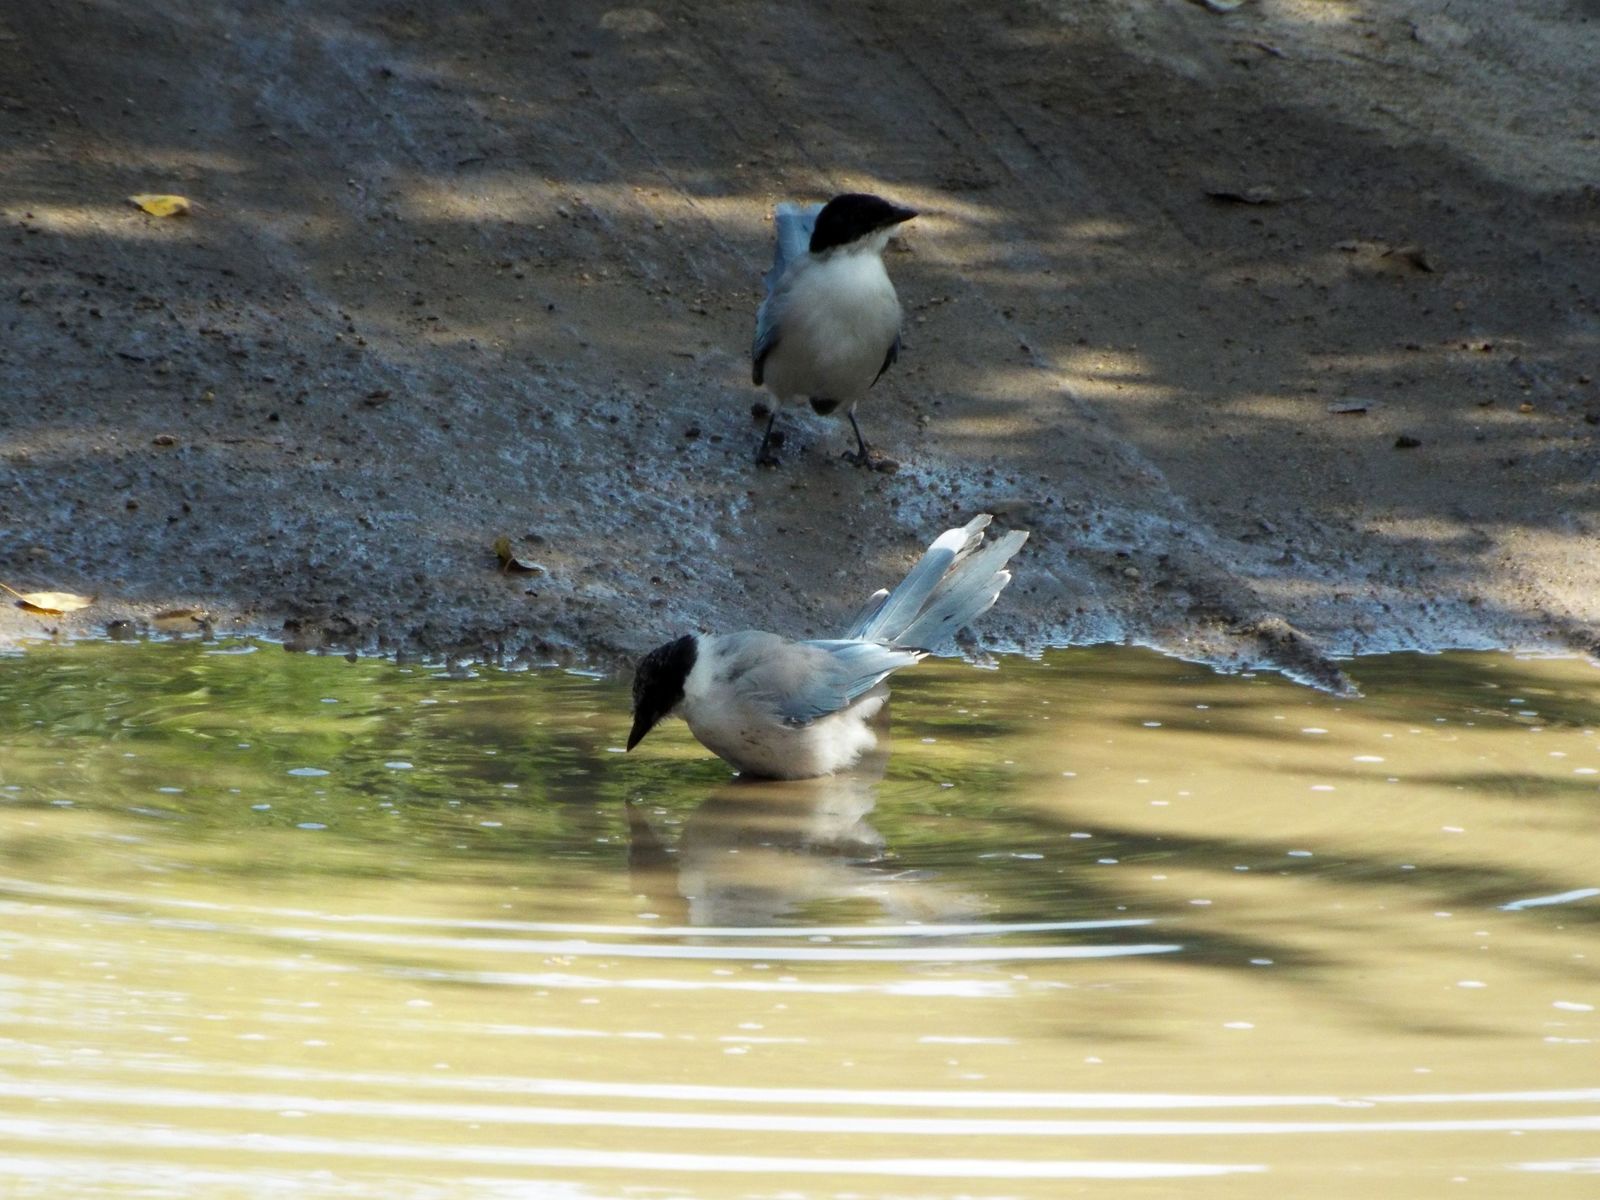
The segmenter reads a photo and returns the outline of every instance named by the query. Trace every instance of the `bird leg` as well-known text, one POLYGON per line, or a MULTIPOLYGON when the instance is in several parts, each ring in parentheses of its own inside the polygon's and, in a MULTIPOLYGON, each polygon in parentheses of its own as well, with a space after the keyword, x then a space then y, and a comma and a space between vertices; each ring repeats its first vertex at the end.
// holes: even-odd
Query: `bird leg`
POLYGON ((777 408, 775 405, 770 414, 765 429, 764 436, 757 453, 755 461, 758 466, 776 467, 780 462, 775 452, 775 447, 782 444, 783 438, 781 433, 775 436, 773 427, 777 416, 777 408))

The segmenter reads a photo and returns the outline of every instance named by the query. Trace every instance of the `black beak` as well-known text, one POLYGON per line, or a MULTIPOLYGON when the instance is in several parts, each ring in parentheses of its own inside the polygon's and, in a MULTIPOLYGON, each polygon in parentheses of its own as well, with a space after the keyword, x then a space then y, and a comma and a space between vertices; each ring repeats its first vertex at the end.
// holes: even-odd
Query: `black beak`
POLYGON ((657 722, 658 718, 653 719, 642 713, 636 713, 631 731, 626 744, 626 750, 630 751, 647 735, 657 722))
POLYGON ((919 215, 917 210, 891 204, 892 213, 890 223, 898 225, 919 215))

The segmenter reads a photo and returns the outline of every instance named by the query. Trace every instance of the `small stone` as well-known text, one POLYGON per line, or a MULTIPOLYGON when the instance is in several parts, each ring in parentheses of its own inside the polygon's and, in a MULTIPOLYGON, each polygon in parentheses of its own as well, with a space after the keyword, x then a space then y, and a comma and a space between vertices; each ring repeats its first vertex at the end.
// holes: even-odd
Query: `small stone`
POLYGON ((1141 572, 1138 567, 1130 566, 1123 569, 1122 575, 1131 580, 1139 580, 1141 577, 1141 572))
POLYGON ((1400 449, 1409 449, 1418 447, 1422 444, 1420 439, 1411 435, 1402 434, 1395 439, 1394 447, 1400 449))

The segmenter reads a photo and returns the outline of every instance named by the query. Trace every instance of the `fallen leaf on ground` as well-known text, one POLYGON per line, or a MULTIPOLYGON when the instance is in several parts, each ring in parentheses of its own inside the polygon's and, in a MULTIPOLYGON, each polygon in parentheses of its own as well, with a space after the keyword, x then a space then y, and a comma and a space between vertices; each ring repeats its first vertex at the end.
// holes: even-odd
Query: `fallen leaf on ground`
POLYGON ((59 616, 82 609, 93 603, 93 598, 65 592, 45 592, 23 593, 0 582, 0 587, 16 598, 18 607, 26 611, 40 615, 59 616))
POLYGON ((546 569, 542 564, 517 556, 513 550, 510 537, 502 536, 493 541, 493 549, 499 561, 501 571, 509 573, 545 573, 546 569))
POLYGON ((187 216, 190 212, 190 201, 184 196, 167 194, 136 194, 128 197, 129 202, 151 215, 159 217, 187 216))
POLYGON ((1439 269, 1437 262, 1424 247, 1414 244, 1396 246, 1385 242, 1349 239, 1336 244, 1336 249, 1355 257, 1352 266, 1361 271, 1408 275, 1414 272, 1434 273, 1439 269))
POLYGON ((1412 244, 1400 247, 1388 249, 1383 252, 1385 257, 1392 256, 1398 258, 1421 271, 1433 273, 1436 268, 1428 252, 1419 245, 1412 244))

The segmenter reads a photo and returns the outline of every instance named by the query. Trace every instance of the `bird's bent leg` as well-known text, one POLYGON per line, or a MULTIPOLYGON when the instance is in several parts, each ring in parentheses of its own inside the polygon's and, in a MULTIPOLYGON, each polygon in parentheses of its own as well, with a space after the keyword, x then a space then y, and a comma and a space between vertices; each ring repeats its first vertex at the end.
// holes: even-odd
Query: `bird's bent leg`
POLYGON ((774 437, 774 425, 777 414, 777 406, 774 406, 767 422, 763 438, 758 450, 755 460, 758 466, 778 466, 780 461, 774 451, 774 446, 781 443, 781 435, 775 444, 774 437))

